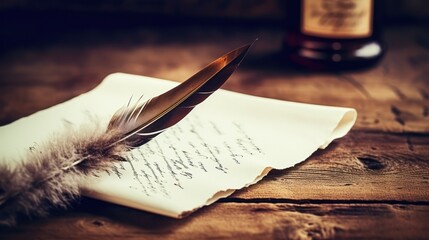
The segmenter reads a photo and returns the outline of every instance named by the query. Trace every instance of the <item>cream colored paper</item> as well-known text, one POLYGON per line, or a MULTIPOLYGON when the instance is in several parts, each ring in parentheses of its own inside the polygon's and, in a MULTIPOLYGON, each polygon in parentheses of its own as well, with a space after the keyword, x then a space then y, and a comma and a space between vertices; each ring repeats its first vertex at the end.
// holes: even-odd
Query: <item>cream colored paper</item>
MULTIPOLYGON (((128 161, 116 164, 111 170, 101 173, 96 177, 90 177, 84 191, 85 195, 107 201, 172 217, 180 217, 248 185, 255 183, 268 173, 270 169, 285 169, 303 161, 319 148, 325 148, 333 139, 342 137, 350 130, 356 119, 355 109, 313 105, 282 101, 246 95, 223 90, 219 90, 196 108, 183 120, 141 147, 130 152, 127 156, 128 161)), ((88 121, 88 112, 99 119, 101 126, 106 125, 114 112, 128 101, 131 95, 136 96, 144 95, 147 99, 162 93, 178 84, 176 83, 147 77, 118 73, 110 75, 95 89, 66 102, 36 113, 6 126, 0 127, 0 159, 9 161, 21 160, 28 149, 49 138, 62 129, 66 121, 78 126, 88 121)))

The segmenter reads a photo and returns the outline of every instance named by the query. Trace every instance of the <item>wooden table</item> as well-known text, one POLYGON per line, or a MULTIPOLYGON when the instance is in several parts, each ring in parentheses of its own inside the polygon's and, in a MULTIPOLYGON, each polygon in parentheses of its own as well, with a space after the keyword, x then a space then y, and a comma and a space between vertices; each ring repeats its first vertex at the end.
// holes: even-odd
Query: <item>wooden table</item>
POLYGON ((427 27, 402 25, 386 28, 387 54, 378 66, 364 71, 317 73, 295 69, 286 65, 279 55, 283 33, 281 28, 261 26, 252 27, 232 26, 163 26, 157 27, 150 26, 99 31, 95 29, 65 31, 54 37, 35 37, 35 41, 21 41, 12 48, 5 48, 0 58, 0 123, 5 124, 39 110, 67 100, 93 88, 109 73, 123 72, 182 81, 211 61, 226 52, 251 41, 256 37, 260 38, 240 68, 226 84, 225 89, 266 97, 310 103, 352 107, 357 109, 359 117, 352 131, 345 137, 331 144, 327 149, 318 151, 307 160, 295 167, 284 171, 273 171, 259 183, 198 211, 184 219, 178 220, 99 201, 83 198, 68 211, 56 211, 46 218, 23 221, 15 228, 0 228, 0 239, 121 239, 125 238, 194 239, 212 238, 217 239, 271 239, 394 238, 417 239, 429 238, 429 32, 427 27))

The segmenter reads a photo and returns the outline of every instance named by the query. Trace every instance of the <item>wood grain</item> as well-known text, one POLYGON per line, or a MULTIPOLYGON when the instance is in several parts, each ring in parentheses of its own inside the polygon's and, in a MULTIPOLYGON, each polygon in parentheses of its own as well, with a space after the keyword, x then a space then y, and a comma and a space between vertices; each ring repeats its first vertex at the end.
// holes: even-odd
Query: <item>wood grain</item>
MULTIPOLYGON (((359 71, 328 73, 317 73, 298 70, 284 63, 284 59, 279 54, 281 47, 281 31, 275 30, 265 31, 264 38, 257 42, 237 73, 224 85, 225 89, 254 95, 298 102, 343 106, 357 108, 359 115, 355 130, 401 133, 429 133, 429 52, 425 44, 429 37, 421 27, 411 27, 388 32, 387 39, 395 39, 389 43, 389 50, 385 58, 377 67, 364 71, 359 71)), ((97 44, 91 41, 75 43, 71 42, 59 43, 55 42, 48 46, 31 48, 25 50, 6 52, 0 59, 0 123, 4 124, 42 109, 64 101, 93 88, 107 75, 114 72, 124 72, 180 81, 184 81, 207 63, 229 50, 253 40, 259 30, 244 32, 241 36, 234 35, 229 38, 219 35, 219 31, 207 32, 200 38, 190 39, 195 28, 184 29, 183 38, 168 41, 168 36, 176 33, 171 28, 162 33, 140 30, 135 33, 126 33, 124 37, 133 38, 134 42, 124 42, 115 38, 109 41, 103 40, 97 44)))
POLYGON ((150 26, 134 29, 119 29, 102 32, 97 30, 73 32, 40 42, 25 44, 16 49, 6 49, 0 56, 0 126, 37 111, 67 100, 93 88, 107 75, 114 72, 123 72, 181 81, 186 79, 210 61, 229 50, 245 44, 260 36, 259 40, 233 77, 224 85, 224 89, 260 96, 292 101, 352 107, 358 110, 358 119, 352 131, 345 137, 331 144, 327 149, 317 151, 306 161, 293 168, 282 171, 274 170, 260 183, 237 192, 229 198, 202 209, 181 221, 85 198, 68 211, 59 211, 44 219, 25 220, 16 228, 0 228, 0 239, 125 239, 304 239, 428 239, 429 233, 429 36, 427 27, 403 25, 387 29, 385 36, 389 49, 383 60, 374 68, 358 71, 336 72, 310 72, 287 65, 281 55, 283 30, 267 26, 243 29, 236 26, 208 27, 194 26, 172 26, 159 29, 150 26))
POLYGON ((218 203, 203 209, 185 219, 172 219, 93 200, 84 203, 84 209, 21 225, 15 229, 1 229, 2 239, 28 239, 28 236, 36 236, 40 239, 57 239, 61 238, 74 239, 210 239, 353 239, 359 238, 382 239, 423 239, 429 226, 429 207, 418 205, 386 204, 305 204, 265 203, 218 203))
POLYGON ((429 142, 429 136, 409 136, 368 133, 353 131, 345 137, 334 143, 327 149, 318 151, 306 161, 288 170, 271 172, 265 179, 255 185, 237 192, 231 197, 239 199, 272 199, 303 202, 308 201, 320 201, 324 202, 335 201, 339 202, 350 201, 363 201, 378 202, 382 201, 393 202, 418 202, 429 204, 429 150, 427 146, 429 142))

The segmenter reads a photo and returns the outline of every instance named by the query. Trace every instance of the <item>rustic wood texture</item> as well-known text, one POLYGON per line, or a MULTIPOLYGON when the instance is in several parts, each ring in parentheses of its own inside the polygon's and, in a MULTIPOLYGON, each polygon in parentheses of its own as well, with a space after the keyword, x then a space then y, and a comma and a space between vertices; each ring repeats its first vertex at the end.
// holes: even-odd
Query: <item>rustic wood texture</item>
POLYGON ((358 120, 352 131, 345 137, 331 144, 327 149, 318 151, 298 166, 283 171, 273 170, 265 179, 181 220, 172 219, 103 202, 84 198, 70 210, 56 212, 48 218, 23 221, 17 228, 0 228, 0 239, 61 239, 122 239, 127 238, 150 239, 336 239, 340 238, 425 239, 429 237, 429 30, 426 26, 398 26, 386 29, 386 39, 389 49, 383 60, 371 69, 342 72, 313 72, 297 69, 286 64, 280 54, 283 31, 275 27, 242 28, 235 26, 192 26, 174 27, 148 27, 132 29, 118 29, 105 32, 94 29, 63 34, 53 39, 42 39, 34 43, 7 49, 0 56, 0 124, 5 124, 37 111, 64 101, 92 89, 107 75, 114 72, 123 72, 182 81, 224 52, 252 41, 259 36, 259 40, 232 79, 225 84, 225 89, 261 96, 294 101, 352 107, 358 110, 358 120))
POLYGON ((356 204, 352 203, 344 204, 301 204, 279 203, 219 203, 205 208, 185 219, 177 220, 106 203, 88 201, 83 202, 81 209, 58 214, 47 219, 23 224, 14 229, 6 229, 2 231, 4 239, 27 239, 36 237, 40 239, 122 239, 126 238, 139 239, 345 239, 349 238, 378 239, 424 239, 427 235, 429 211, 429 206, 396 204, 356 204))
POLYGON ((357 132, 353 131, 345 137, 329 146, 328 149, 318 151, 306 161, 291 169, 284 171, 275 171, 260 183, 238 192, 231 197, 241 199, 286 199, 296 201, 319 201, 323 202, 338 201, 366 202, 371 201, 403 202, 420 203, 427 202, 429 198, 429 150, 428 146, 429 136, 407 136, 357 132))

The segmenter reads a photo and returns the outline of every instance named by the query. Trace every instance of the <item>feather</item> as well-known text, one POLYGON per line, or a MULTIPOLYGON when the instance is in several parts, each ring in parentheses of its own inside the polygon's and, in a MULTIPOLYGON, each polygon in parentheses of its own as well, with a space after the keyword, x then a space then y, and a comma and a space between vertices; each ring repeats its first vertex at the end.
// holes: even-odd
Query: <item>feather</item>
POLYGON ((137 103, 132 107, 128 107, 118 110, 113 117, 109 125, 109 129, 118 129, 124 137, 117 141, 126 141, 130 146, 139 145, 148 141, 169 127, 175 124, 188 114, 194 107, 203 101, 223 84, 235 70, 242 60, 250 45, 246 45, 227 54, 213 62, 190 78, 186 81, 162 95, 155 97, 140 105, 137 103))
POLYGON ((197 73, 176 87, 162 94, 142 103, 141 98, 131 105, 131 98, 129 103, 114 113, 107 127, 100 126, 96 120, 89 121, 87 125, 76 128, 71 124, 67 124, 64 131, 37 148, 29 150, 24 160, 17 167, 11 167, 5 164, 0 165, 0 225, 15 225, 18 216, 45 216, 52 208, 65 208, 80 196, 80 188, 85 180, 85 176, 96 173, 101 170, 110 168, 114 162, 124 160, 124 156, 128 150, 144 144, 181 120, 197 105, 203 101, 224 83, 240 64, 251 45, 249 44, 230 52, 214 61, 197 73))

